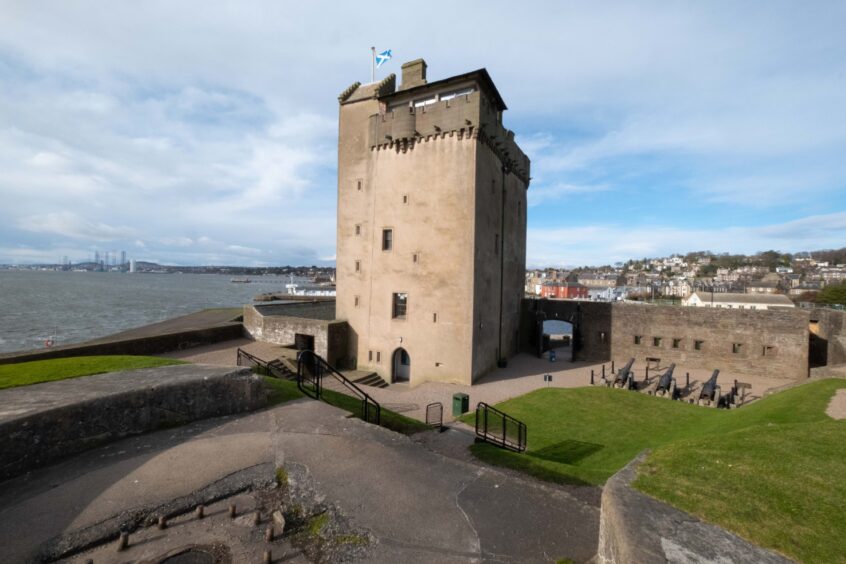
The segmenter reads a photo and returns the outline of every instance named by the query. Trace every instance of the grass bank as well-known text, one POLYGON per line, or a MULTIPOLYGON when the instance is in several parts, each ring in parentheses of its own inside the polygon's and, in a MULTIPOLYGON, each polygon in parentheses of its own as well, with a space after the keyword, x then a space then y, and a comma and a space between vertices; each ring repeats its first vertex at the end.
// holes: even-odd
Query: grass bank
MULTIPOLYGON (((402 415, 398 413, 382 408, 381 413, 381 426, 403 434, 409 435, 431 429, 422 422, 402 415)), ((297 387, 296 382, 269 377, 265 377, 266 384, 271 392, 268 404, 274 405, 295 399, 306 397, 297 387)), ((326 403, 353 413, 357 417, 362 418, 362 405, 360 401, 352 397, 329 390, 322 390, 322 398, 326 403)))
POLYGON ((97 374, 179 364, 183 364, 182 361, 154 357, 140 356, 114 355, 115 356, 87 356, 44 360, 13 364, 0 365, 0 389, 29 385, 97 374))
MULTIPOLYGON (((824 380, 784 391, 737 410, 714 410, 620 390, 604 388, 541 389, 496 406, 528 424, 528 450, 524 455, 508 452, 486 444, 473 445, 473 454, 488 462, 517 469, 550 481, 579 484, 601 484, 646 447, 653 451, 641 468, 634 487, 711 522, 717 523, 756 543, 806 562, 841 562, 846 551, 846 521, 841 517, 846 500, 846 421, 833 421, 824 410, 837 389, 846 387, 845 380, 824 380)), ((473 423, 472 413, 464 420, 473 423)))

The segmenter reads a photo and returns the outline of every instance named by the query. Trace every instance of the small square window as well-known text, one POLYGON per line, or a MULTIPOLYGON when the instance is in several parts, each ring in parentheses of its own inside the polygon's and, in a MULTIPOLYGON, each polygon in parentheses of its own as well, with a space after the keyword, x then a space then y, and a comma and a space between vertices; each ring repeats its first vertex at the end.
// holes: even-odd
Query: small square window
POLYGON ((672 342, 672 348, 676 349, 680 348, 681 342, 682 340, 678 338, 674 338, 672 342))
POLYGON ((360 236, 361 234, 361 224, 356 224, 355 227, 355 234, 356 236, 360 236))
POLYGON ((775 354, 775 350, 776 350, 774 346, 763 346, 762 349, 762 356, 772 356, 775 354))
POLYGON ((405 319, 407 310, 407 293, 394 293, 392 301, 392 318, 397 319, 405 319))
POLYGON ((662 339, 659 337, 653 337, 653 346, 656 347, 660 347, 662 339))
POLYGON ((695 340, 694 343, 694 349, 698 351, 699 351, 703 350, 704 342, 705 341, 699 340, 695 340))
POLYGON ((356 273, 360 273, 361 269, 361 262, 360 260, 356 260, 355 263, 355 271, 356 273))
POLYGON ((634 344, 636 345, 640 345, 641 343, 642 337, 638 335, 635 335, 634 338, 634 344))
POLYGON ((735 354, 739 354, 742 350, 742 344, 740 343, 733 343, 732 346, 732 352, 735 354))
POLYGON ((382 234, 382 251, 392 251, 392 229, 383 229, 382 234))

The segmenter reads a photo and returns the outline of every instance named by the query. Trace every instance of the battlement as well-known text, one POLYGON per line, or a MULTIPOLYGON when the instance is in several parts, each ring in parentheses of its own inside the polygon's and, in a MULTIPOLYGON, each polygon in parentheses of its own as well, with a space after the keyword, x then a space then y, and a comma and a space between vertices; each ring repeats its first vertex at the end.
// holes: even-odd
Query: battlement
POLYGON ((502 163, 528 184, 530 173, 529 159, 516 144, 513 132, 501 125, 501 114, 493 101, 489 101, 479 89, 465 94, 415 107, 414 105, 395 105, 392 109, 370 116, 369 133, 369 145, 372 150, 393 149, 404 152, 414 148, 415 144, 455 136, 459 139, 475 139, 486 144, 495 152, 502 163))

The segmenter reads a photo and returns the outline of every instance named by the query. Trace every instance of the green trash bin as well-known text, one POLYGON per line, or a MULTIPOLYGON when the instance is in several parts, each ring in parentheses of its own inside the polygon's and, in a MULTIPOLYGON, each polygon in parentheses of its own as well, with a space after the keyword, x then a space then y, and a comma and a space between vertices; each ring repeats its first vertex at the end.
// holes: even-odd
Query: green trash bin
POLYGON ((469 395, 464 393, 454 393, 453 396, 452 413, 454 417, 458 417, 469 411, 469 395))

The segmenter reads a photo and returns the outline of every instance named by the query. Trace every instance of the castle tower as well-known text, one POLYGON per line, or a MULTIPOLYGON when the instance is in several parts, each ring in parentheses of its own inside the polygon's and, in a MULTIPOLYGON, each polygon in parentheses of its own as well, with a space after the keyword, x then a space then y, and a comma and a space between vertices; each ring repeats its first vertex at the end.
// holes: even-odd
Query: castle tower
POLYGON ((426 63, 421 59, 402 65, 402 84, 397 89, 395 75, 368 85, 353 84, 339 96, 337 279, 337 318, 347 321, 351 329, 346 364, 375 372, 389 382, 410 381, 412 386, 432 380, 469 384, 517 352, 519 320, 525 268, 526 216, 526 192, 529 182, 529 160, 514 142, 514 134, 502 126, 503 101, 485 68, 438 81, 426 82, 426 63))

